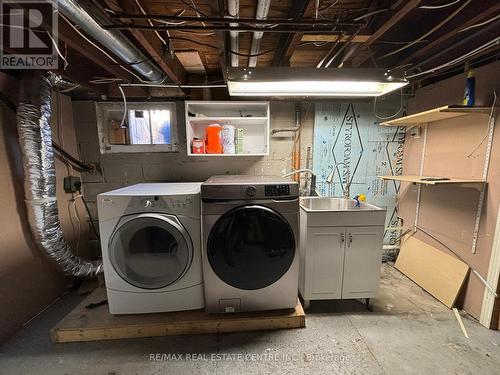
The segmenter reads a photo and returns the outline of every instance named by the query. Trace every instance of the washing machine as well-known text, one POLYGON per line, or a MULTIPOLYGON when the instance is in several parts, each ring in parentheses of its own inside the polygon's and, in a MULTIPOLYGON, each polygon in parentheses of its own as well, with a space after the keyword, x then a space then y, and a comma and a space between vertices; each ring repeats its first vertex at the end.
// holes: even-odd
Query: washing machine
POLYGON ((105 282, 110 313, 117 314, 150 313, 199 309, 204 308, 201 256, 200 191, 200 183, 141 183, 98 195, 98 210, 105 282))
POLYGON ((203 270, 206 311, 210 313, 225 313, 292 308, 296 306, 298 293, 298 271, 299 217, 298 184, 288 179, 275 176, 224 175, 211 177, 201 185, 202 214, 202 242, 203 270))

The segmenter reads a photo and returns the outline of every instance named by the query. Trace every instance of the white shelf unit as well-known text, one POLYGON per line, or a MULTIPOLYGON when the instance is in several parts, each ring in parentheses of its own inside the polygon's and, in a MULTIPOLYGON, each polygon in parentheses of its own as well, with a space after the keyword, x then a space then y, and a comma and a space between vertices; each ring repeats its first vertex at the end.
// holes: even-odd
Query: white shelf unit
POLYGON ((269 123, 270 119, 269 102, 257 101, 185 101, 186 130, 186 139, 188 156, 199 157, 227 157, 264 156, 269 154, 269 123), (209 124, 230 125, 243 129, 243 153, 239 154, 192 154, 192 142, 194 138, 205 139, 205 129, 209 124))

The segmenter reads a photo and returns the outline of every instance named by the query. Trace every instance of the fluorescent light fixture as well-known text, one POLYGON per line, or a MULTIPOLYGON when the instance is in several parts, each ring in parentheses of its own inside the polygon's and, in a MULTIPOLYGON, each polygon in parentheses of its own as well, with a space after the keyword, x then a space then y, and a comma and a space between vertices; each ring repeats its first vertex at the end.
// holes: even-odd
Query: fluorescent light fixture
POLYGON ((306 96, 329 97, 367 97, 380 96, 400 88, 408 84, 408 81, 392 72, 382 69, 353 69, 347 68, 331 69, 273 67, 271 68, 228 68, 227 75, 227 83, 230 96, 306 96))

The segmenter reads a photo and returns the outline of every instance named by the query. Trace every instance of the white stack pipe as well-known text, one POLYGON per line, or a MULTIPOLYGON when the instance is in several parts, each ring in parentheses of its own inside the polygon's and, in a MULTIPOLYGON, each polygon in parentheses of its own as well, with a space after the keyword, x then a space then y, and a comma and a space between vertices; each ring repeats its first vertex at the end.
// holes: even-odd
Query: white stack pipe
MULTIPOLYGON (((259 0, 258 3, 256 13, 256 20, 266 20, 270 7, 271 0, 259 0)), ((252 39, 250 55, 255 55, 259 54, 261 42, 264 32, 259 31, 253 33, 253 39, 252 39)), ((257 56, 252 56, 249 58, 248 65, 250 67, 255 67, 257 63, 257 56)))
MULTIPOLYGON (((239 0, 228 0, 228 11, 229 15, 228 18, 239 18, 239 0)), ((239 40, 237 31, 229 31, 230 39, 230 49, 235 52, 239 52, 239 40)), ((239 56, 231 52, 230 57, 231 55, 230 62, 232 67, 238 67, 239 63, 239 56)), ((235 27, 239 25, 236 23, 230 23, 230 25, 235 27)))

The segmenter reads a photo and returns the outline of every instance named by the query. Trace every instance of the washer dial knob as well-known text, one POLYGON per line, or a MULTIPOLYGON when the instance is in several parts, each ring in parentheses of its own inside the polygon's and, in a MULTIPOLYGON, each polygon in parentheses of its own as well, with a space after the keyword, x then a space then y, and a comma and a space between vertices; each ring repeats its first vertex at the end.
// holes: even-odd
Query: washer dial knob
POLYGON ((257 190, 255 186, 248 186, 246 189, 246 195, 250 197, 252 197, 256 195, 256 192, 257 190))

